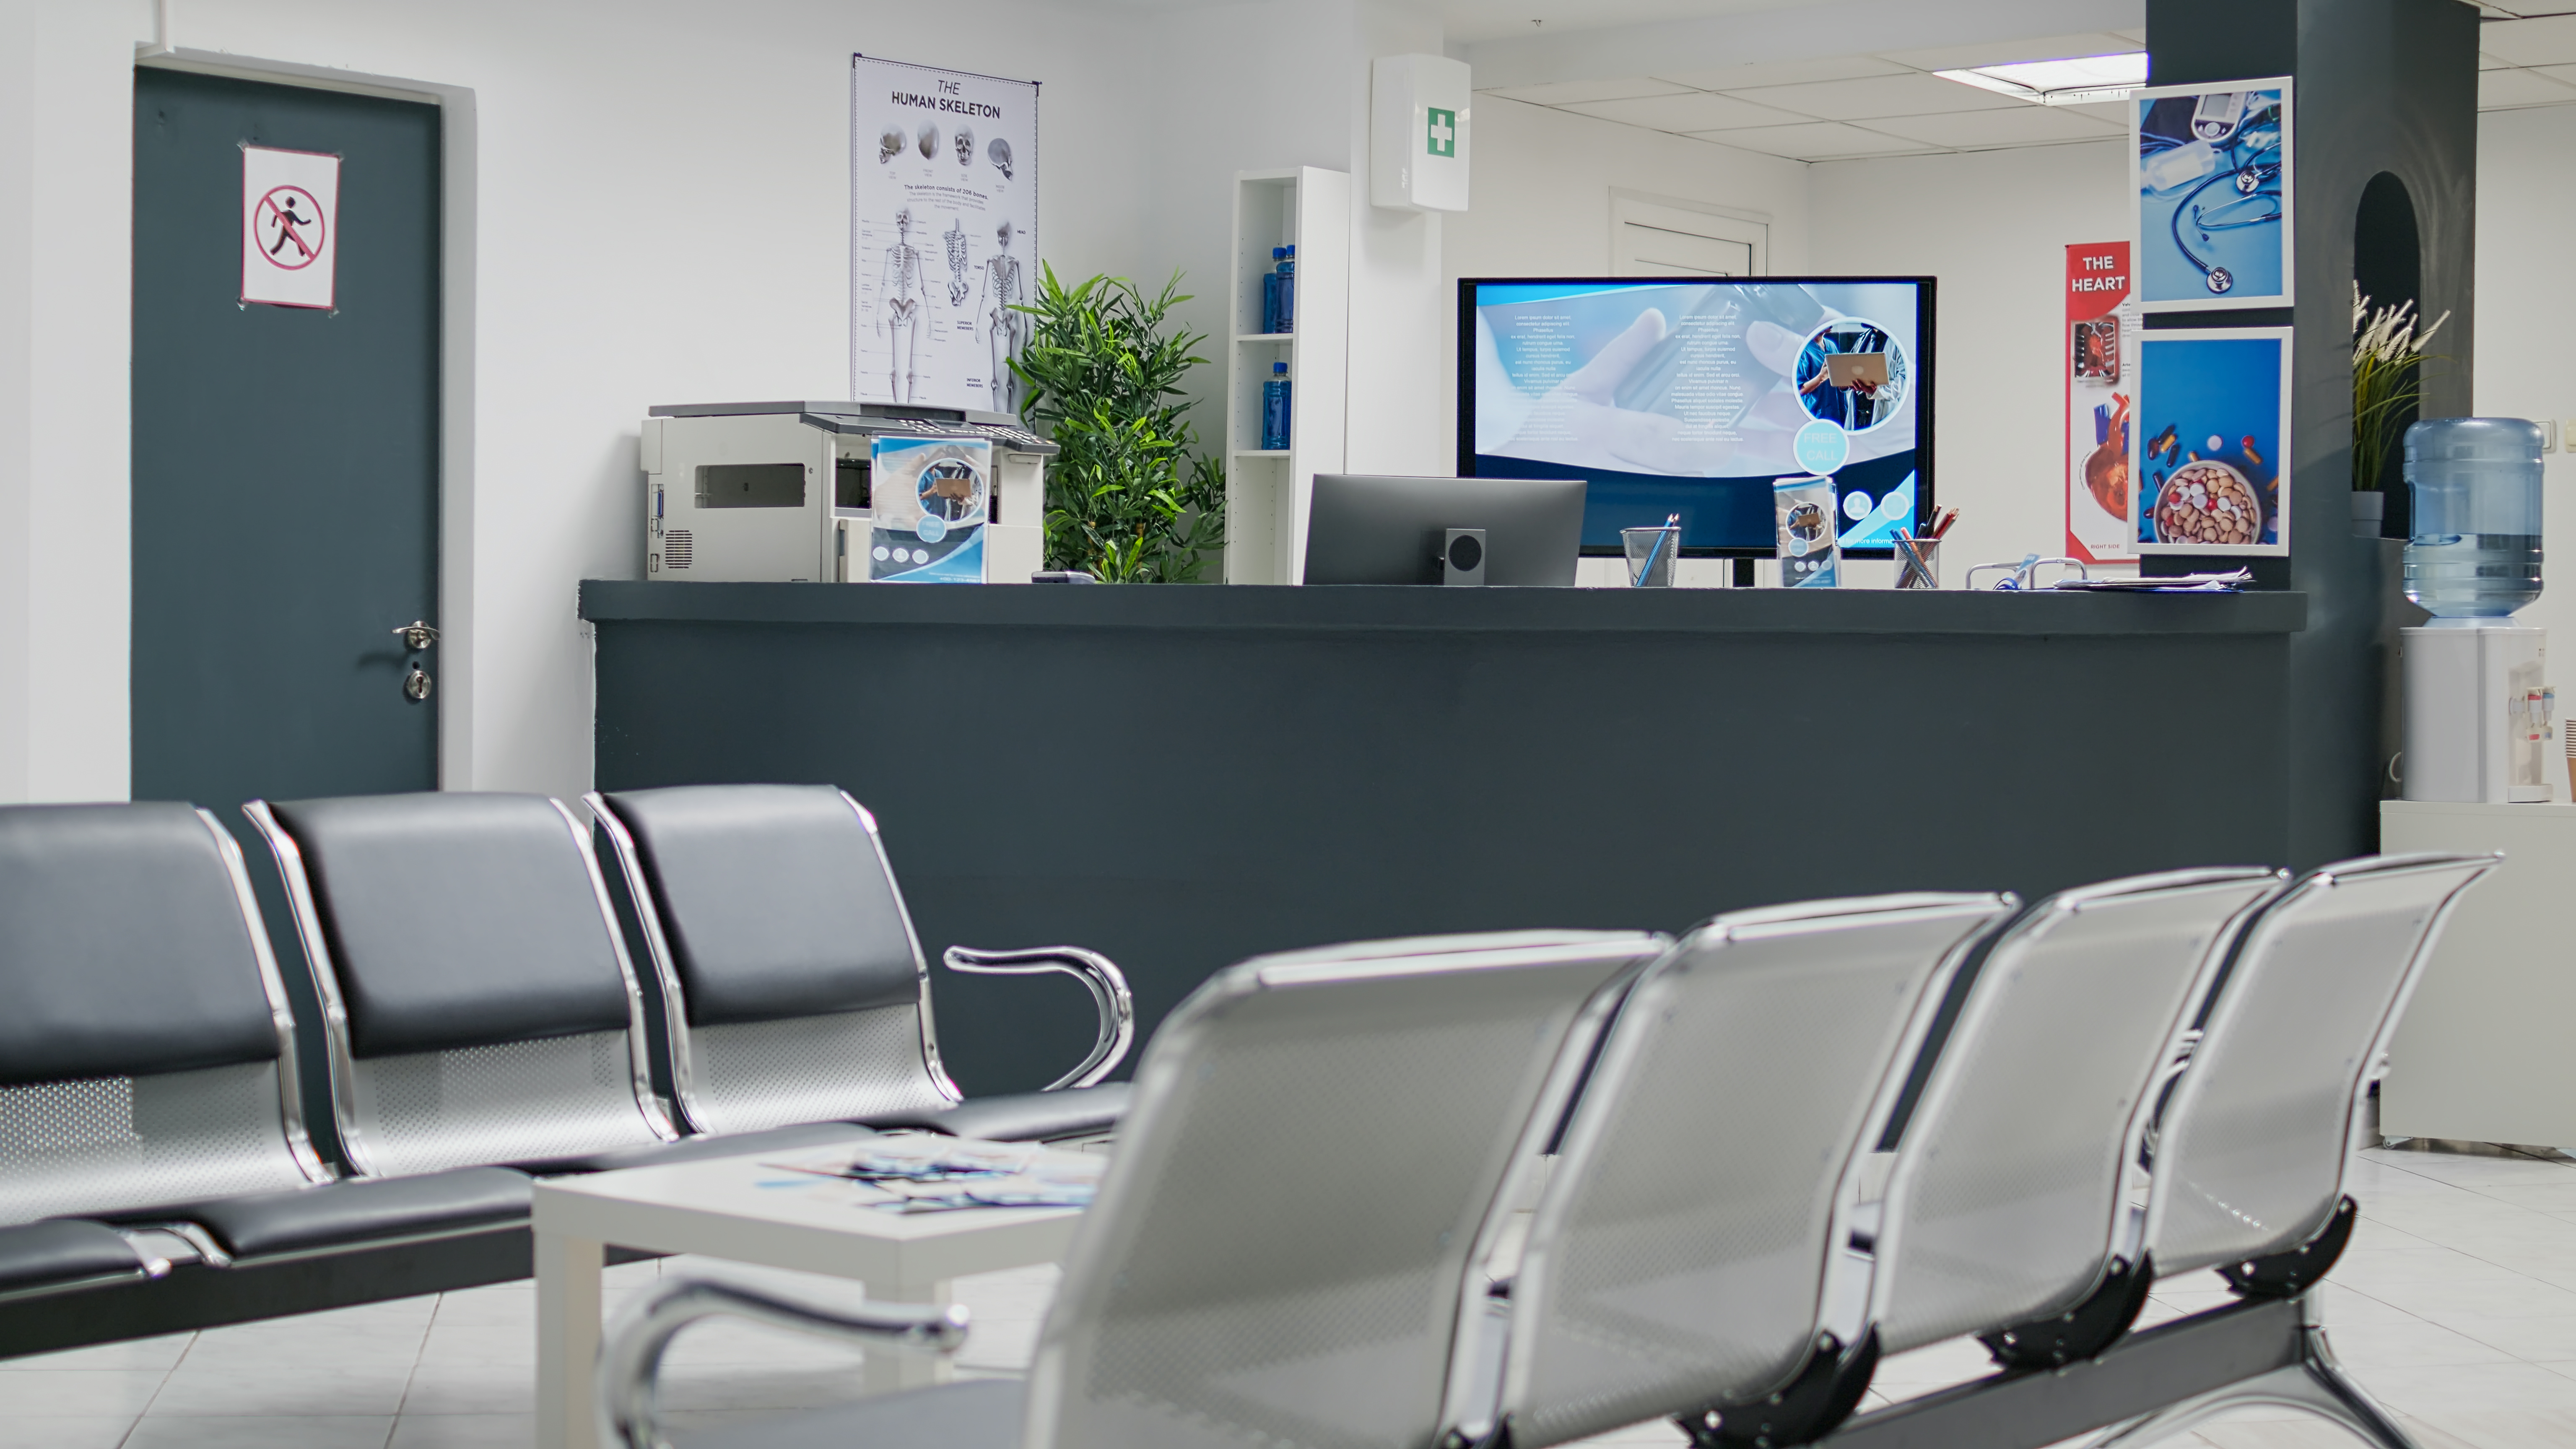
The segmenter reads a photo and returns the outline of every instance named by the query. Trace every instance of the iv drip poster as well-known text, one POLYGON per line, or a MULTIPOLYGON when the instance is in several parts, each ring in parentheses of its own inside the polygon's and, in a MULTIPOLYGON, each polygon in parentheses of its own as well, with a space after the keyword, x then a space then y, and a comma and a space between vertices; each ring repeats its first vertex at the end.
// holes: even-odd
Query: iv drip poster
POLYGON ((851 399, 1018 414, 1022 398, 1007 363, 1028 345, 1031 319, 1009 308, 1029 300, 1037 265, 1037 84, 852 56, 851 399))
POLYGON ((2147 334, 2140 342, 2136 400, 2132 415, 2132 513, 2140 554, 2287 555, 2290 541, 2289 493, 2290 327, 2169 330, 2147 334))
POLYGON ((867 576, 871 582, 982 583, 986 581, 985 525, 989 518, 992 478, 991 445, 988 441, 879 436, 871 444, 873 519, 867 576))
POLYGON ((2138 312, 2131 296, 2131 246, 2125 242, 2068 245, 2066 249, 2065 328, 2058 340, 2066 378, 2066 435, 2065 554, 2088 563, 2125 563, 2136 559, 2135 532, 2130 526, 2131 401, 2136 392, 2138 312))
POLYGON ((2132 186, 2135 222, 2135 292, 2145 312, 2289 307, 2293 302, 2292 95, 2289 78, 2273 78, 2131 91, 2132 186))

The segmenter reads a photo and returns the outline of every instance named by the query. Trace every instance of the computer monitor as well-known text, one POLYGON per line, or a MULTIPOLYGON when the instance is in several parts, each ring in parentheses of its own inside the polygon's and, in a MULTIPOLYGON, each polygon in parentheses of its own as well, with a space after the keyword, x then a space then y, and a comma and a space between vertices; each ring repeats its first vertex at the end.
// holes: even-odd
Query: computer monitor
POLYGON ((1919 530, 1932 516, 1934 280, 1926 277, 1462 279, 1459 302, 1458 472, 1479 477, 1583 477, 1591 484, 1581 544, 1586 554, 1619 554, 1621 528, 1659 525, 1678 512, 1685 556, 1769 557, 1777 541, 1772 486, 1782 478, 1830 476, 1836 489, 1838 538, 1845 551, 1885 557, 1899 528, 1919 530))
POLYGON ((1453 478, 1319 474, 1314 477, 1306 543, 1305 584, 1439 584, 1443 579, 1442 552, 1450 528, 1485 530, 1485 575, 1488 585, 1573 586, 1588 489, 1582 480, 1553 478, 1453 478))

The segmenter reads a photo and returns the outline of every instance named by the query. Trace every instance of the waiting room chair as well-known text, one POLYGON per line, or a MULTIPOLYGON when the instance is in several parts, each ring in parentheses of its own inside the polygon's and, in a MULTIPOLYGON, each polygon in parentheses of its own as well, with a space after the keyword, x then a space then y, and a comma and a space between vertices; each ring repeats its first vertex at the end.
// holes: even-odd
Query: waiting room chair
MULTIPOLYGON (((529 1180, 505 1169, 466 1170, 397 1182, 339 1182, 309 1141, 299 1106, 293 1018, 237 846, 211 815, 181 803, 0 807, 0 1131, 0 1225, 0 1301, 52 1296, 46 1313, 12 1309, 0 1353, 261 1317, 336 1303, 294 1300, 305 1287, 335 1293, 334 1266, 377 1250, 516 1234, 522 1274, 529 1180)), ((493 1280, 467 1264, 464 1277, 410 1291, 493 1280)))
MULTIPOLYGON (((2237 1408, 2284 1405, 2326 1418, 2383 1449, 2414 1449, 2413 1441, 2337 1367, 2311 1293, 2342 1251, 2358 1212, 2341 1183, 2361 1102, 2449 909, 2496 862, 2494 857, 2375 857, 2322 867, 2262 905, 2203 986, 2177 1042, 2191 1048, 2158 1107, 2159 1073, 2144 1083, 2152 1134, 2131 1125, 2094 1149, 2146 1162, 2150 1173, 2134 1283, 2115 1283, 2116 1253, 2105 1256, 2095 1291, 2070 1300, 2054 1322, 1993 1325, 1980 1334, 2008 1367, 2002 1374, 1854 1417, 1821 1442, 1837 1449, 1894 1449, 1930 1443, 1976 1443, 1994 1449, 2037 1449, 2101 1430, 2096 1449, 2153 1443, 2237 1408), (2215 1266, 2239 1299, 2144 1331, 2126 1331, 2147 1277, 2215 1266)), ((1955 1305, 1977 1274, 2038 1285, 2020 1266, 2028 1250, 2103 1232, 2100 1190, 2070 1192, 2049 1172, 2001 1169, 1981 1184, 1989 1197, 2060 1201, 2046 1228, 1983 1231, 1956 1207, 1944 1208, 1937 1172, 1916 1166, 1907 1189, 1891 1192, 1882 1251, 1892 1342, 1907 1342, 1981 1315, 1955 1305), (1910 1284, 1931 1281, 1924 1307, 1903 1308, 1910 1284), (1921 1251, 1943 1256, 1928 1274, 1905 1261, 1921 1251)), ((1956 1103, 1909 1126, 1899 1158, 1939 1160, 1952 1137, 1988 1134, 1956 1103)), ((1981 1076, 2004 1043, 1993 1039, 1935 1071, 1981 1076)), ((2019 1317, 2020 1303, 1999 1300, 1993 1314, 2019 1317)))
POLYGON ((1105 957, 1071 946, 993 953, 953 947, 944 957, 952 971, 1014 974, 1062 971, 1088 987, 1097 1012, 1097 1036, 1088 1056, 1044 1091, 965 1102, 941 1063, 922 950, 872 815, 833 786, 729 785, 592 793, 584 798, 614 848, 653 968, 662 1008, 662 1045, 678 1112, 694 1133, 733 1133, 829 1120, 924 1128, 989 1139, 1059 1138, 1101 1132, 1114 1124, 1128 1097, 1126 1084, 1095 1085, 1121 1062, 1133 1037, 1133 1010, 1125 980, 1105 957))
MULTIPOLYGON (((1484 1287, 1471 1269, 1499 1232, 1498 1190, 1515 1163, 1544 1144, 1582 1072, 1589 1035, 1637 969, 1662 952, 1663 938, 1641 934, 1507 934, 1388 942, 1254 959, 1219 973, 1171 1015, 1145 1053, 1118 1150, 1073 1245, 1027 1381, 962 1382, 687 1435, 690 1446, 872 1445, 874 1449, 1133 1449, 1233 1449, 1269 1442, 1325 1449, 1410 1449, 1435 1442, 1452 1335, 1484 1287)), ((762 1312, 762 1296, 678 1279, 649 1291, 603 1352, 604 1438, 639 1449, 663 1442, 653 1409, 653 1372, 672 1334, 708 1312, 762 1312)), ((872 1342, 954 1343, 959 1327, 952 1309, 879 1307, 854 1316, 811 1310, 789 1316, 872 1342)))
POLYGON ((1797 1413, 1837 1418, 1859 1399, 1875 1356, 1861 1317, 1866 1285, 1837 1251, 1858 1209, 1861 1161, 1895 1105, 1907 1061, 1962 959, 2016 904, 2009 895, 1904 894, 1730 913, 1695 929, 1643 975, 1619 1011, 1574 1107, 1507 1292, 1461 1333, 1444 1420, 1454 1442, 1535 1449, 1659 1417, 1795 1398, 1797 1413))

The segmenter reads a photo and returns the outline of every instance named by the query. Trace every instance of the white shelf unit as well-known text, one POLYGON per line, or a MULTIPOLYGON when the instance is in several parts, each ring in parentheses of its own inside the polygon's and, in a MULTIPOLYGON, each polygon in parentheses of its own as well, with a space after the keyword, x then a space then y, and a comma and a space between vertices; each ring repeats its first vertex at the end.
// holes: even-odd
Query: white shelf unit
POLYGON ((1238 584, 1299 583, 1312 477, 1344 467, 1351 187, 1349 174, 1306 167, 1237 173, 1233 228, 1233 270, 1226 400, 1227 496, 1225 579, 1238 584), (1263 276, 1272 269, 1272 247, 1296 246, 1292 333, 1262 334, 1263 276), (1285 451, 1260 449, 1263 387, 1278 361, 1289 363, 1292 445, 1285 451))

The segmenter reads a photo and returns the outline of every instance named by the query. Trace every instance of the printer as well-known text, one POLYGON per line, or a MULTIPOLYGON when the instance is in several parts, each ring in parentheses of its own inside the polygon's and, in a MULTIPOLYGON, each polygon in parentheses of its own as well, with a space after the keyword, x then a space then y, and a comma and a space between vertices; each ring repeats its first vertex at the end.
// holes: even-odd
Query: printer
POLYGON ((966 445, 953 451, 990 458, 981 578, 1021 583, 1043 567, 1044 465, 1057 448, 1004 414, 904 405, 827 401, 654 405, 642 425, 640 452, 645 481, 645 579, 655 581, 867 582, 875 515, 871 461, 880 439, 942 440, 966 445))

